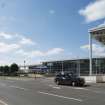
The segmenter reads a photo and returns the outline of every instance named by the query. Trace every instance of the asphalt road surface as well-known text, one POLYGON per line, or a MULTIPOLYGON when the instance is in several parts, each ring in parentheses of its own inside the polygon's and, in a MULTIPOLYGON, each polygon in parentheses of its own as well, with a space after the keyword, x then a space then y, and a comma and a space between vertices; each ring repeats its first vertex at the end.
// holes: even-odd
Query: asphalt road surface
POLYGON ((105 105, 105 84, 92 84, 85 87, 79 87, 63 86, 59 86, 55 85, 55 84, 52 79, 45 79, 47 78, 41 79, 42 78, 34 80, 29 79, 19 80, 1 79, 0 80, 0 105, 105 105))

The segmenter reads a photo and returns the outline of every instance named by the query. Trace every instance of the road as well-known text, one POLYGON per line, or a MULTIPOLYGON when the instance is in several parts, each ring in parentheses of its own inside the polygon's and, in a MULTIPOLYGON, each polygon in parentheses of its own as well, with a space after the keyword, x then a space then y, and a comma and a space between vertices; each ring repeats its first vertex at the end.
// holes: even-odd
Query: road
POLYGON ((63 86, 59 86, 55 85, 55 84, 52 79, 48 79, 46 78, 42 79, 41 78, 34 80, 28 79, 24 80, 4 79, 0 79, 0 105, 79 105, 105 105, 105 84, 92 84, 88 86, 84 87, 77 87, 63 86))

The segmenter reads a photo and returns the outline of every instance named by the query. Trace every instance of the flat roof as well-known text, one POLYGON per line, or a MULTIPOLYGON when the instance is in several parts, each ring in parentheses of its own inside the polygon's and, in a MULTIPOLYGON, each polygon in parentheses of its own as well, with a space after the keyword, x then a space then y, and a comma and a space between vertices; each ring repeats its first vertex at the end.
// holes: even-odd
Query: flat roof
MULTIPOLYGON (((70 61, 83 60, 89 60, 88 56, 87 58, 76 58, 72 59, 74 58, 70 59, 58 60, 53 60, 47 61, 43 61, 43 63, 44 63, 48 62, 46 63, 58 62, 70 61)), ((91 59, 105 59, 105 57, 94 57, 91 59)))
POLYGON ((92 36, 92 38, 93 38, 99 42, 105 45, 105 24, 101 25, 100 25, 96 27, 89 30, 89 32, 92 36))
POLYGON ((101 25, 100 25, 96 27, 89 29, 89 32, 92 32, 101 30, 105 29, 105 24, 101 25))

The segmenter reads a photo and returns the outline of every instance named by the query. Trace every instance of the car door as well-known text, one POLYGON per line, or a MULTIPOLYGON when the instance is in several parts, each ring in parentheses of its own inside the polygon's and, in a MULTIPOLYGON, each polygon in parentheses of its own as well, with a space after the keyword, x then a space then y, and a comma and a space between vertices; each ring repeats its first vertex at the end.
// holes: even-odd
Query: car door
POLYGON ((72 76, 68 75, 66 76, 67 80, 67 84, 70 85, 72 84, 72 76))
POLYGON ((69 85, 71 82, 70 83, 71 78, 67 75, 64 76, 65 80, 64 78, 65 84, 69 85))

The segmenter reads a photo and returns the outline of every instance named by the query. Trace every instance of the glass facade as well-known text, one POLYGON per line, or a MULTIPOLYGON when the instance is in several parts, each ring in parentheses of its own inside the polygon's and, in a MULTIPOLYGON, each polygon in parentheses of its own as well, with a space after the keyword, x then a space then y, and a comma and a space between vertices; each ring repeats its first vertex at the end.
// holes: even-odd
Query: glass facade
MULTIPOLYGON (((89 75, 89 59, 74 59, 76 60, 71 60, 57 61, 43 62, 43 65, 47 67, 48 68, 48 72, 54 73, 64 71, 74 73, 80 75, 89 75)), ((92 71, 92 75, 105 74, 105 58, 93 58, 92 61, 92 66, 93 64, 92 68, 93 66, 92 71)))

